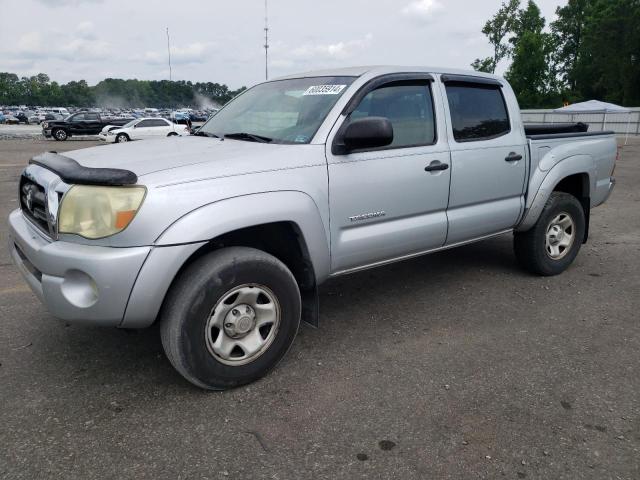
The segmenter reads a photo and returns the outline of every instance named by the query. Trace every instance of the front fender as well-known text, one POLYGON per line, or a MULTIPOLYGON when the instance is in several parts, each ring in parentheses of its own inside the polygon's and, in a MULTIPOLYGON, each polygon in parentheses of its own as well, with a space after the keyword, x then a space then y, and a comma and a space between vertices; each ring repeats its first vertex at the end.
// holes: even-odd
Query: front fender
MULTIPOLYGON (((554 166, 545 171, 538 169, 534 172, 529 184, 528 196, 531 200, 527 202, 527 207, 522 220, 516 228, 516 231, 525 231, 530 229, 537 221, 547 201, 557 185, 565 178, 577 174, 588 174, 589 180, 589 191, 593 191, 595 187, 596 167, 592 157, 589 155, 575 155, 556 162, 554 166)), ((540 162, 543 163, 544 159, 540 162)))
POLYGON ((298 191, 278 191, 246 195, 227 199, 208 204, 190 212, 171 224, 156 240, 155 245, 162 246, 208 241, 221 235, 243 228, 277 222, 294 222, 305 240, 318 284, 328 277, 330 265, 330 255, 328 230, 324 224, 317 205, 309 195, 298 191))

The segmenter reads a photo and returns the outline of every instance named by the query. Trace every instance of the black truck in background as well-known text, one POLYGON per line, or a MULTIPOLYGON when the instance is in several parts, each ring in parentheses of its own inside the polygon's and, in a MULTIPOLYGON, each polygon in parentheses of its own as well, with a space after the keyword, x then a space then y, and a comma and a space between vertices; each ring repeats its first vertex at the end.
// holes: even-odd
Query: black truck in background
POLYGON ((63 120, 42 121, 42 129, 43 135, 47 138, 53 137, 56 141, 63 141, 74 135, 98 135, 106 125, 122 126, 135 119, 133 118, 106 118, 97 113, 87 112, 79 112, 69 116, 63 120))

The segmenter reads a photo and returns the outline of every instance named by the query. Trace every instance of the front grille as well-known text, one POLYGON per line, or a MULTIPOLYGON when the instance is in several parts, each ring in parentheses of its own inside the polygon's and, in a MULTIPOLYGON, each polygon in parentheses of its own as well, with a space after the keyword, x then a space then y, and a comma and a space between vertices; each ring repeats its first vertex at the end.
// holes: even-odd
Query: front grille
POLYGON ((46 193, 44 188, 29 178, 23 175, 20 184, 20 203, 23 214, 35 225, 48 235, 50 234, 47 212, 47 208, 46 193))

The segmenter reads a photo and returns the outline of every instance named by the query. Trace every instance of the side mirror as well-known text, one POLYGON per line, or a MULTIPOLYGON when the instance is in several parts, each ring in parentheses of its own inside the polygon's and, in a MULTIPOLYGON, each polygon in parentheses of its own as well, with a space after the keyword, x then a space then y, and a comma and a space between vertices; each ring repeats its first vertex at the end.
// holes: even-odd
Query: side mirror
POLYGON ((351 121, 347 126, 342 136, 343 153, 347 153, 354 150, 375 148, 390 145, 393 141, 394 136, 393 127, 390 121, 385 117, 366 117, 351 121))

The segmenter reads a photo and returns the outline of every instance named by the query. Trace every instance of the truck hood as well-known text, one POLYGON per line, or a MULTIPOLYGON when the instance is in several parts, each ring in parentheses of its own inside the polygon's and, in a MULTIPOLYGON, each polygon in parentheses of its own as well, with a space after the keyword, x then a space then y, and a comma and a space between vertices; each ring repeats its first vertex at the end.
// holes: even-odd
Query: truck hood
POLYGON ((186 181, 204 177, 227 176, 306 166, 321 163, 324 159, 323 155, 313 154, 311 159, 309 153, 323 149, 322 145, 294 145, 268 144, 236 140, 189 136, 129 142, 123 144, 105 145, 64 153, 68 157, 87 167, 119 168, 132 171, 139 177, 171 170, 170 174, 162 174, 163 180, 174 182, 186 181), (195 165, 199 167, 184 168, 195 165))

